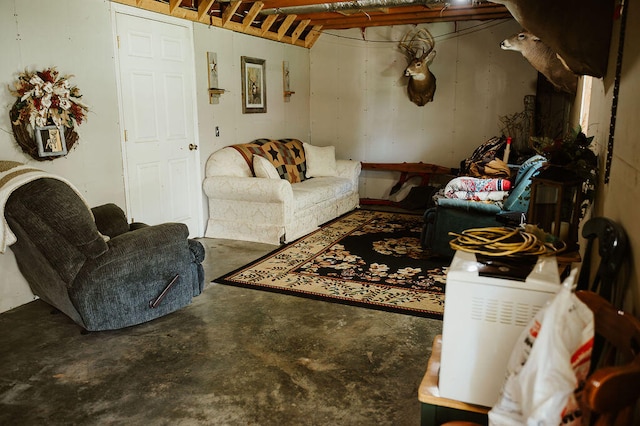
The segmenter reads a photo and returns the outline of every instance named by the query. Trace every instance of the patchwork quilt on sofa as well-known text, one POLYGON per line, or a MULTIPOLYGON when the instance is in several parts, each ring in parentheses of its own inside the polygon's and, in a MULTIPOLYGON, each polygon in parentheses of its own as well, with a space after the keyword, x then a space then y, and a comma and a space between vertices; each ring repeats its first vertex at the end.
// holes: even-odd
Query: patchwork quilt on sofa
POLYGON ((248 143, 232 145, 243 157, 254 175, 253 164, 253 155, 259 155, 269 160, 277 170, 281 178, 293 183, 304 181, 306 168, 305 154, 302 142, 296 139, 284 139, 278 140, 262 139, 258 139, 248 143))

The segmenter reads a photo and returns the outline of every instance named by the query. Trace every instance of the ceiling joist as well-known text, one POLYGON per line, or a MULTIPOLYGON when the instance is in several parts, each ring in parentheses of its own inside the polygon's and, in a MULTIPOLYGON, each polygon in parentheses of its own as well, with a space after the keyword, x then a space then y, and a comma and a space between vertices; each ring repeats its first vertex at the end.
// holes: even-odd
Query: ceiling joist
POLYGON ((202 0, 198 5, 198 11, 197 15, 198 21, 201 21, 204 17, 208 15, 208 13, 212 6, 215 0, 205 0, 207 1, 202 0))
POLYGON ((261 35, 263 36, 268 32, 275 21, 277 17, 276 15, 271 15, 265 19, 261 27, 262 32, 261 35))
POLYGON ((110 0, 115 2, 147 10, 259 37, 307 48, 311 48, 324 30, 333 29, 365 28, 372 26, 386 26, 429 23, 434 22, 471 20, 483 20, 511 18, 510 14, 504 6, 484 1, 470 0, 468 4, 454 6, 441 0, 359 0, 322 2, 321 0, 110 0))
POLYGON ((259 12, 263 9, 264 5, 264 3, 260 1, 256 1, 252 6, 251 8, 243 20, 243 26, 245 30, 253 23, 259 12))

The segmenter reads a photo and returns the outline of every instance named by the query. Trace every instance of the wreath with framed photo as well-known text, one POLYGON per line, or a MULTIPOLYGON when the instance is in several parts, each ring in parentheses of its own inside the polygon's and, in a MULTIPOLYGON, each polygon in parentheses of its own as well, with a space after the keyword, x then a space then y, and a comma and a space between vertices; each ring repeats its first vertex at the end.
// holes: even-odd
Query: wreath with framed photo
POLYGON ((77 87, 70 84, 71 75, 65 75, 61 76, 54 66, 40 71, 25 71, 19 74, 18 78, 10 92, 17 98, 10 111, 10 118, 15 139, 23 151, 38 161, 50 160, 67 154, 78 140, 78 135, 75 130, 86 118, 89 108, 81 101, 82 95, 77 87))

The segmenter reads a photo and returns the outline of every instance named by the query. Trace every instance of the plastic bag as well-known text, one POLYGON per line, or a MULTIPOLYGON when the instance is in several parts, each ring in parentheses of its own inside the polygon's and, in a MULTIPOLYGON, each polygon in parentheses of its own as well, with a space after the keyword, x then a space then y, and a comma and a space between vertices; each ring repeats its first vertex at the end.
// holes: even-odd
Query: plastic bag
POLYGON ((579 404, 581 391, 589 371, 591 352, 593 346, 594 326, 593 313, 573 292, 577 270, 575 268, 564 282, 561 289, 551 301, 537 313, 517 341, 507 366, 507 376, 497 403, 489 412, 489 424, 495 426, 528 425, 581 425, 581 414, 579 404))

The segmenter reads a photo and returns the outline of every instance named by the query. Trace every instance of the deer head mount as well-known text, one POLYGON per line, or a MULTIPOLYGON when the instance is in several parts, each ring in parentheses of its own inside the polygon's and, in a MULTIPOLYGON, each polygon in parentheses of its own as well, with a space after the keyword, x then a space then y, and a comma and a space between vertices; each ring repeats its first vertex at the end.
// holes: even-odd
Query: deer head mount
POLYGON ((500 45, 503 50, 511 50, 520 52, 534 68, 545 76, 554 86, 558 90, 572 94, 576 94, 578 79, 578 75, 569 69, 564 60, 555 52, 536 36, 525 30, 519 32, 502 41, 500 45))
POLYGON ((409 99, 418 106, 423 106, 432 100, 436 89, 436 77, 430 72, 429 67, 436 55, 435 46, 435 42, 430 32, 424 28, 407 32, 398 46, 404 53, 407 58, 408 65, 404 73, 409 79, 407 88, 409 99))

